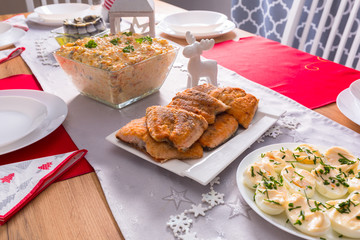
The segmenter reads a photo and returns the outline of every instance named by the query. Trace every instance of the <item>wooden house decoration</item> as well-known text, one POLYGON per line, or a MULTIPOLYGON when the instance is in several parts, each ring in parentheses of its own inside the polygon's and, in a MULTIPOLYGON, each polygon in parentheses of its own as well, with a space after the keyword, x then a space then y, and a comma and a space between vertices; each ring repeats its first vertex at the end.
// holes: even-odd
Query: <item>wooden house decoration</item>
POLYGON ((132 23, 131 23, 129 31, 139 33, 145 35, 150 35, 151 37, 155 37, 155 23, 154 4, 153 0, 115 0, 109 10, 109 17, 110 29, 111 33, 115 33, 123 31, 120 24, 122 18, 132 18, 132 23), (143 23, 139 23, 138 18, 148 18, 148 20, 143 23), (142 30, 140 32, 135 30, 142 30))

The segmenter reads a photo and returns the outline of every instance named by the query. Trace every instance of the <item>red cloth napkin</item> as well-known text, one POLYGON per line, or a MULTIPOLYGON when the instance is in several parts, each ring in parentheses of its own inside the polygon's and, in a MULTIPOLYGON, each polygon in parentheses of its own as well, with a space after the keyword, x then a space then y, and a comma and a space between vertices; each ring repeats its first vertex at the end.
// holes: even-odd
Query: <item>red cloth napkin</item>
MULTIPOLYGON (((46 137, 26 147, 10 153, 2 155, 0 155, 0 165, 6 164, 53 155, 74 151, 78 149, 62 125, 60 127, 46 137)), ((21 74, 2 79, 0 79, 0 90, 13 89, 23 89, 42 90, 40 85, 37 80, 33 75, 29 75, 21 74)), ((72 167, 57 180, 63 180, 80 175, 94 171, 90 164, 83 157, 77 164, 72 167)))
MULTIPOLYGON (((216 44, 213 49, 207 51, 202 54, 205 58, 217 60, 219 64, 243 76, 248 79, 270 88, 312 109, 320 107, 336 101, 336 98, 340 92, 349 87, 352 82, 360 78, 360 72, 356 70, 344 66, 312 55, 259 36, 244 38, 237 41, 228 41, 216 44)), ((220 80, 222 76, 218 76, 220 80)))

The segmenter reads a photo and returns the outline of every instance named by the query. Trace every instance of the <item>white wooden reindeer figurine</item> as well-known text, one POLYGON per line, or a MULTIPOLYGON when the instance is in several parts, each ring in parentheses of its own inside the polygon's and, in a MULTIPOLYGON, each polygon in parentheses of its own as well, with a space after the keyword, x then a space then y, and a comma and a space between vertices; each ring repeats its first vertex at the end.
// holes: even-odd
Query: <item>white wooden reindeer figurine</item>
POLYGON ((199 42, 197 42, 194 36, 188 31, 186 33, 186 40, 189 45, 184 48, 183 54, 186 58, 190 58, 188 65, 188 72, 187 89, 198 85, 198 83, 201 77, 206 77, 209 83, 217 87, 217 71, 218 73, 217 62, 214 60, 201 60, 200 57, 203 51, 211 49, 214 45, 215 42, 214 39, 203 39, 199 42))

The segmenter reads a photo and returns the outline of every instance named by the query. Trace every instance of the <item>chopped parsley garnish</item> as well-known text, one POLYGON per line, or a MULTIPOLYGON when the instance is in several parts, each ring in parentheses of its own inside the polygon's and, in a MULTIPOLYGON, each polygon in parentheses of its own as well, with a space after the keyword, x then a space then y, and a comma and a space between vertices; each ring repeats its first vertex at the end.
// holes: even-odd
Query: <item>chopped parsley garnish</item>
POLYGON ((132 36, 132 32, 131 31, 129 32, 123 32, 122 35, 131 36, 132 36))
POLYGON ((152 40, 153 41, 151 37, 147 36, 146 36, 144 37, 143 37, 135 39, 136 42, 140 44, 146 41, 150 43, 151 44, 152 44, 152 40))
POLYGON ((133 46, 131 45, 127 45, 129 46, 124 47, 122 51, 125 53, 129 53, 135 51, 133 46))
POLYGON ((109 36, 110 35, 106 34, 102 36, 100 36, 100 38, 104 38, 109 36))
POLYGON ((119 43, 120 38, 115 38, 111 40, 110 39, 110 43, 112 43, 114 45, 118 45, 119 43))
POLYGON ((97 47, 97 43, 92 39, 88 41, 85 45, 86 48, 96 48, 97 47))

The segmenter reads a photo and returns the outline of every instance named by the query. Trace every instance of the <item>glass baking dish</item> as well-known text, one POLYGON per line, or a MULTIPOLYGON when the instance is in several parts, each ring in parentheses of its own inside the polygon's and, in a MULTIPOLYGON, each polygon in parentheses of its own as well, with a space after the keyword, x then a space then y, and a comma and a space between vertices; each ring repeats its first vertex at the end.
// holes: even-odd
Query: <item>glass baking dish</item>
POLYGON ((154 56, 150 58, 132 65, 129 65, 117 71, 112 71, 100 69, 59 55, 55 52, 54 55, 59 64, 62 68, 71 78, 73 83, 80 93, 91 98, 117 109, 120 109, 158 91, 164 82, 168 75, 176 58, 179 48, 175 47, 164 54, 154 56))

